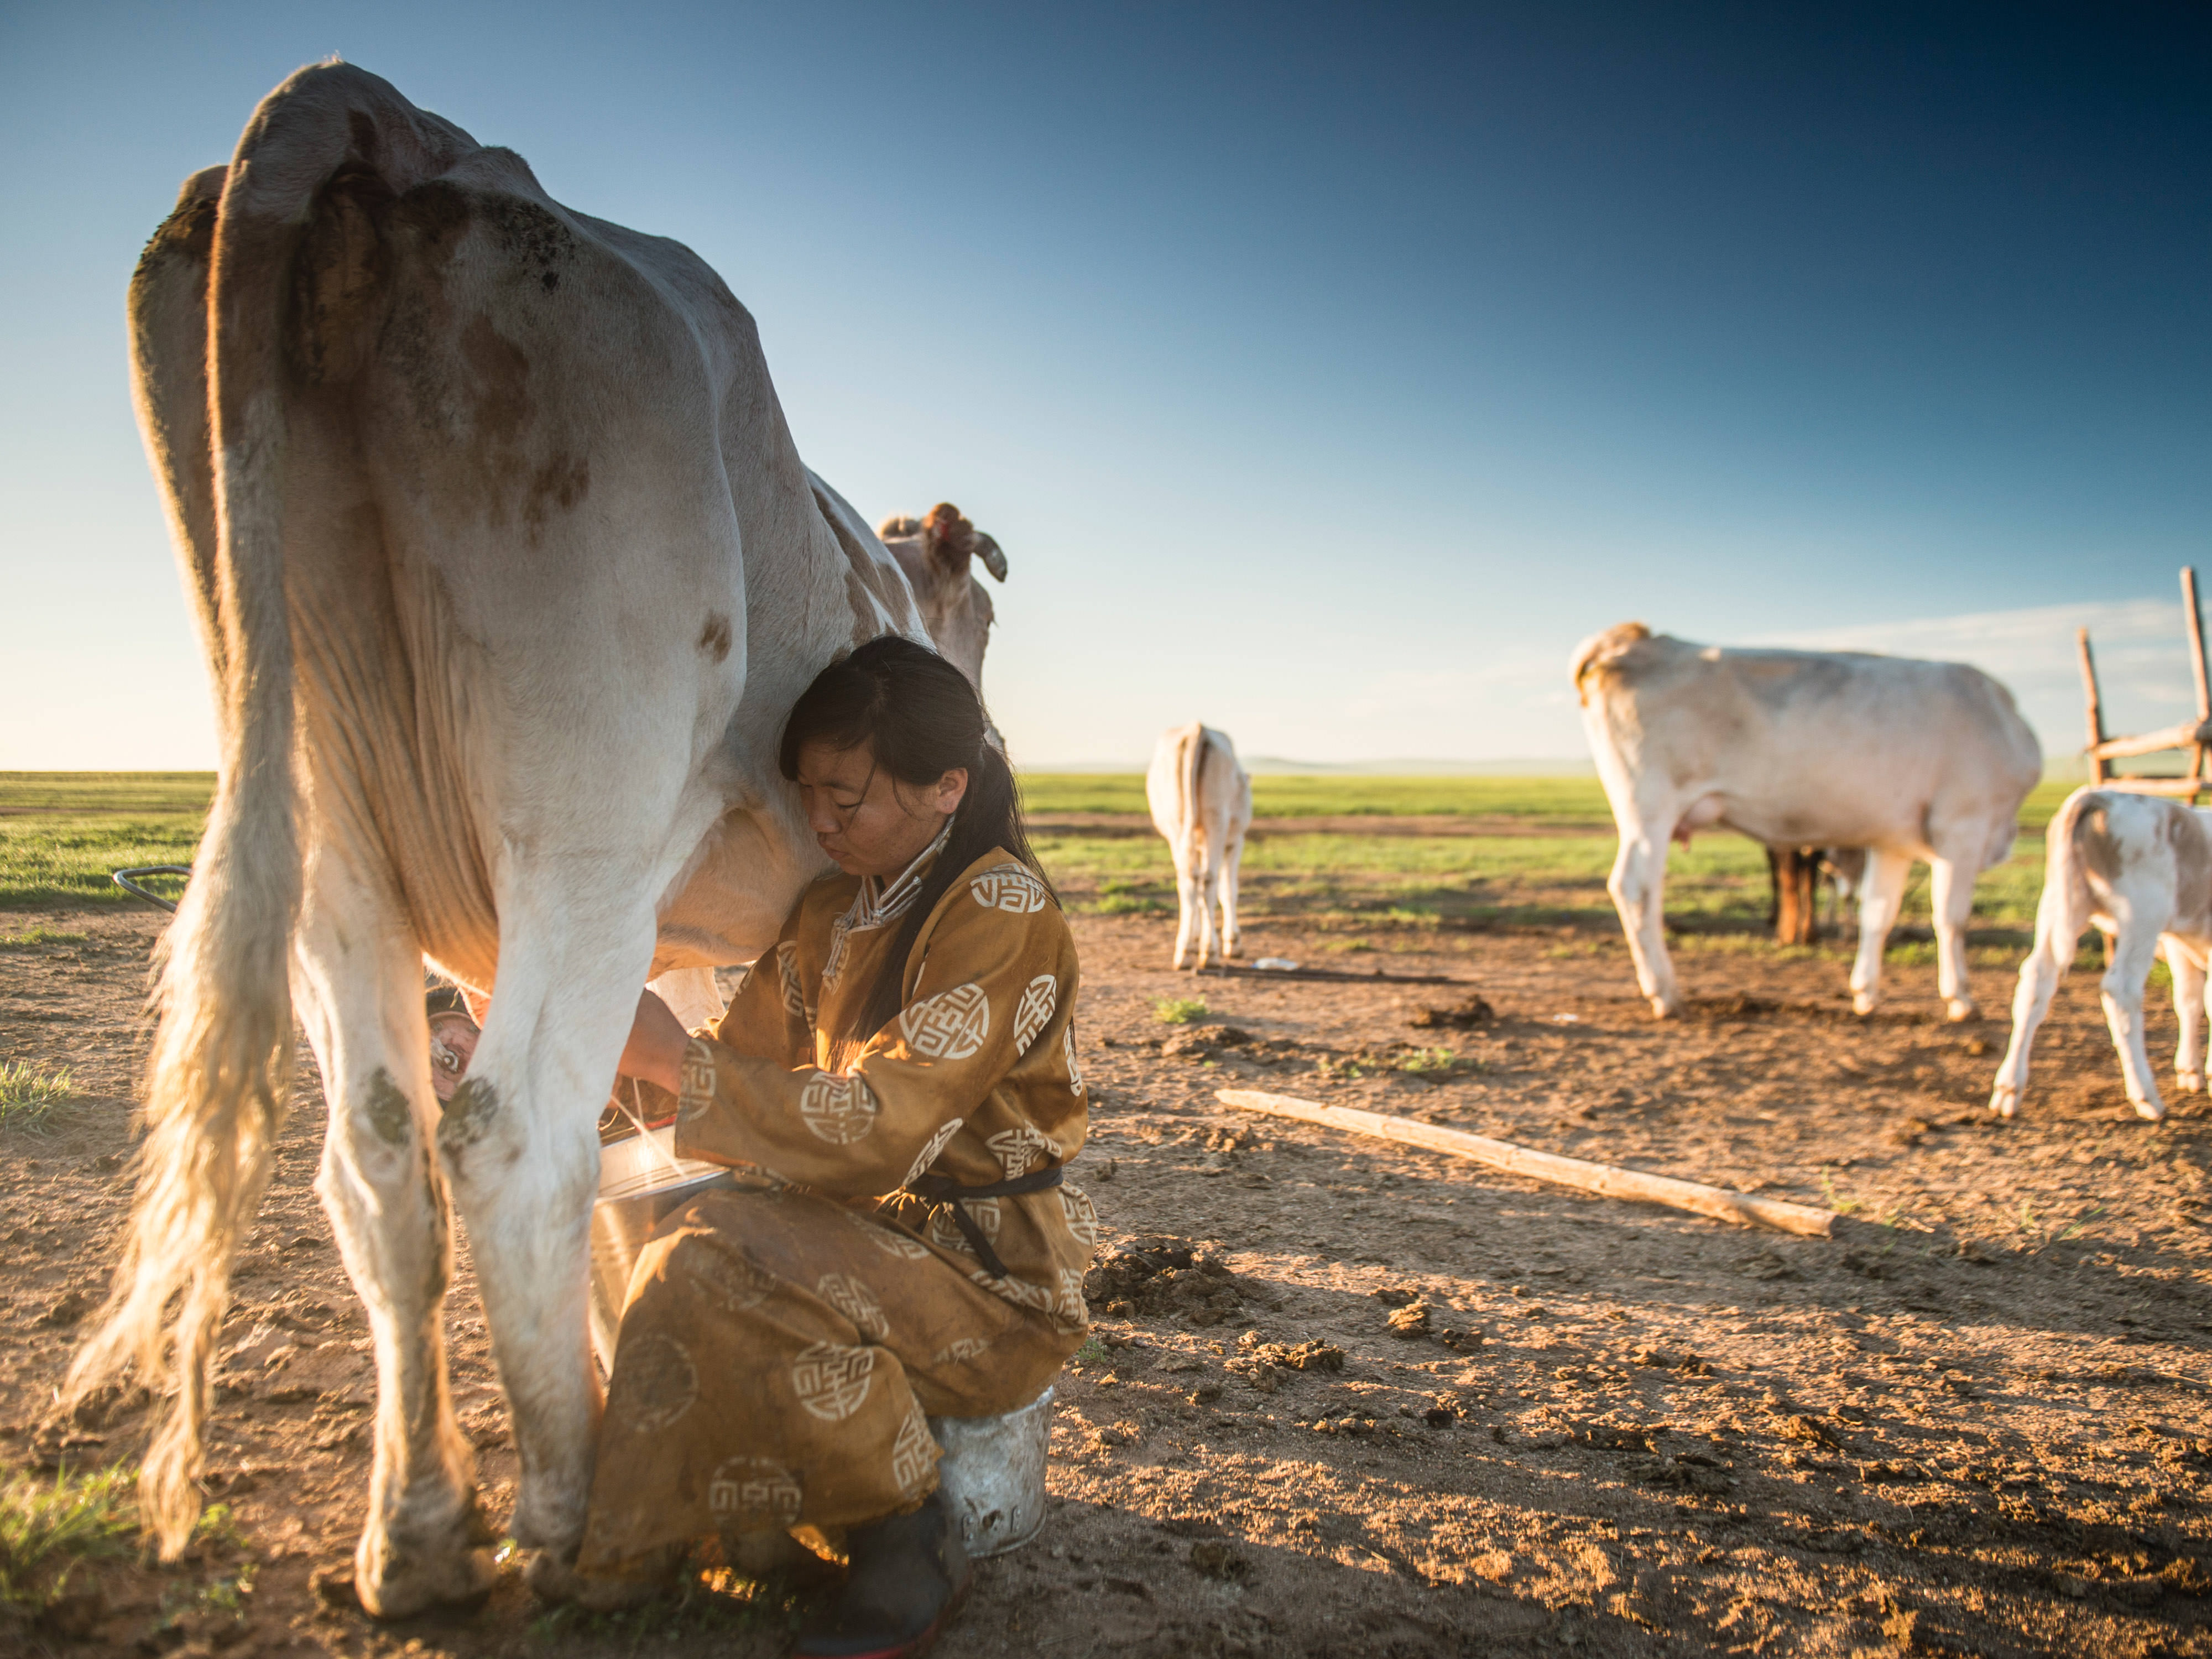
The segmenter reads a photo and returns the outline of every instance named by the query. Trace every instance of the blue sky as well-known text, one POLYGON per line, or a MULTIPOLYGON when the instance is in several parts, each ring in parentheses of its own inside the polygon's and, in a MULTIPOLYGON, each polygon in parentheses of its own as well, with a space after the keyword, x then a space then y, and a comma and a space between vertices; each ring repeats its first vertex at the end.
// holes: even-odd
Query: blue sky
POLYGON ((755 312, 801 452, 872 517, 951 498, 1000 539, 1012 562, 986 686, 1018 760, 1140 759, 1161 726, 1202 716, 1255 752, 1325 759, 1572 755, 1582 746, 1562 669, 1581 635, 1628 616, 1700 640, 1790 641, 1969 658, 2011 680, 2053 750, 2080 743, 2070 629, 2087 622, 2108 647, 2115 723, 2162 724, 2186 711, 2174 570, 2212 551, 2212 57, 2203 14, 2178 9, 1644 7, 335 6, 288 3, 0 9, 0 210, 1 768, 209 764, 205 694, 126 395, 122 301, 131 262, 187 172, 227 157, 257 99, 298 64, 337 52, 476 135, 520 149, 558 200, 690 243, 755 312))

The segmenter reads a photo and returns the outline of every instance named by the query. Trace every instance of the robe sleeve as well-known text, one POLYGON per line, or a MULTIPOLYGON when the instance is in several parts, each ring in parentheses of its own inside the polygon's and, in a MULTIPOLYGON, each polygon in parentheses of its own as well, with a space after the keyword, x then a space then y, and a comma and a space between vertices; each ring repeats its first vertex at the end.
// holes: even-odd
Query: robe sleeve
MULTIPOLYGON (((755 961, 711 1034, 713 1041, 739 1054, 772 1060, 788 1066, 811 1057, 813 1048, 811 1027, 798 969, 795 937, 804 902, 795 906, 775 945, 755 961)), ((710 1034, 703 1029, 694 1039, 710 1034)))
POLYGON ((686 1051, 675 1147, 680 1157, 763 1169, 786 1181, 847 1199, 891 1193, 922 1174, 1036 1038, 1054 1006, 1073 990, 1073 957, 1060 950, 1066 927, 1054 908, 1016 915, 970 899, 964 884, 928 939, 927 957, 906 1007, 868 1042, 848 1069, 836 1073, 749 1056, 720 1038, 695 1037, 686 1051))

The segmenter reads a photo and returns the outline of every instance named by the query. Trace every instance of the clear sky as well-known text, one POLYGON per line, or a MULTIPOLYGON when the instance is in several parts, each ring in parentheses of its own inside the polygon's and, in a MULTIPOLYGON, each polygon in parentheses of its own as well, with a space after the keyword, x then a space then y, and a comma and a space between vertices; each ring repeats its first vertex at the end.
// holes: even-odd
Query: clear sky
POLYGON ((122 297, 136 252, 191 170, 226 159, 257 100, 299 64, 337 52, 489 142, 518 149, 560 201, 691 244, 755 312, 801 452, 872 518, 952 499, 1008 551, 986 689, 1020 762, 1141 759, 1158 727, 1200 716, 1250 752, 1326 759, 1573 755, 1582 748, 1563 667, 1579 636, 1630 616, 1698 640, 1800 641, 1977 659, 2012 681, 2054 752, 2081 742, 2070 629, 2087 621, 2107 641, 2114 721, 2139 727, 2187 712, 2174 570, 2212 551, 2212 25, 2199 7, 850 5, 1 3, 0 30, 0 768, 208 765, 214 755, 204 687, 127 397, 122 297))

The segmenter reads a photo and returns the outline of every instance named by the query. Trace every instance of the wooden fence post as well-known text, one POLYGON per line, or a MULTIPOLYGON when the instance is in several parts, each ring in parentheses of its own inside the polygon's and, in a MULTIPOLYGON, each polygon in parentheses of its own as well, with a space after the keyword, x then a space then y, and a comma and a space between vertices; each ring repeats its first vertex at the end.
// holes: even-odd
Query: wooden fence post
POLYGON ((2100 786, 2109 781, 2108 760, 2100 752, 2106 738, 2101 713, 2098 682, 2087 628, 2076 629, 2077 654, 2084 686, 2087 721, 2093 785, 2100 786))
MULTIPOLYGON (((2197 587, 2197 574, 2193 567, 2184 567, 2181 572, 2185 625, 2187 629, 2197 699, 2197 711, 2200 725, 2212 719, 2212 680, 2209 680, 2203 620, 2197 587)), ((2208 774, 2208 759, 2212 754, 2203 742, 2194 744, 2191 777, 2203 780, 2208 774)))

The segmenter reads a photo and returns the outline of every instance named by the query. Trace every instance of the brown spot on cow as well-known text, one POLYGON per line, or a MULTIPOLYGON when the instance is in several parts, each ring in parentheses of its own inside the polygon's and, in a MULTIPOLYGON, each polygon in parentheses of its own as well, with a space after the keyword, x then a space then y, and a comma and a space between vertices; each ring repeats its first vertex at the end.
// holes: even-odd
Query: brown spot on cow
POLYGON ((717 664, 726 660, 731 648, 732 635, 730 618, 721 612, 709 612, 699 640, 699 647, 708 653, 717 664))
POLYGON ((524 502, 524 516, 534 536, 541 531, 555 510, 568 511, 582 501, 590 490, 589 459, 581 456, 563 456, 548 463, 534 472, 524 502))
POLYGON ((325 185, 295 259, 292 271, 291 325, 287 343, 294 366, 309 384, 344 383, 365 368, 375 345, 389 292, 390 258, 383 240, 382 222, 395 198, 386 182, 371 173, 353 169, 338 173, 325 185))
POLYGON ((2185 809, 2168 814, 2160 825, 2175 861, 2176 915, 2197 921, 2212 914, 2212 846, 2208 846, 2204 820, 2185 809))
POLYGON ((2118 844, 2112 833, 2107 809, 2099 805, 2081 814, 2074 837, 2086 868, 2106 881, 2117 879, 2123 866, 2118 844))

